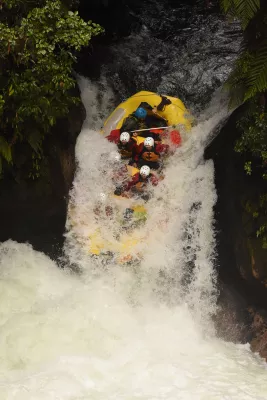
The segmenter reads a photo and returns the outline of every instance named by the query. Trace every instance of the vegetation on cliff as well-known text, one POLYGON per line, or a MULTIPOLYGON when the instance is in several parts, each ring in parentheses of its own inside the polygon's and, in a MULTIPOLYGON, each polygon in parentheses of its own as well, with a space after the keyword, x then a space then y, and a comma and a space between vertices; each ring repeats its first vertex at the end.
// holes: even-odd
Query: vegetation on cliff
MULTIPOLYGON (((236 143, 235 150, 245 155, 245 169, 248 175, 261 175, 265 181, 267 177, 267 110, 266 106, 267 84, 267 2, 263 0, 221 0, 221 4, 222 8, 227 15, 239 19, 243 30, 243 40, 240 55, 230 76, 226 84, 230 94, 230 107, 235 107, 243 103, 243 116, 237 121, 237 126, 241 133, 240 139, 236 143)), ((267 248, 267 214, 266 210, 267 196, 264 189, 265 184, 264 181, 256 199, 248 199, 245 206, 247 212, 251 213, 255 220, 256 232, 256 236, 260 237, 264 248, 267 248)))
POLYGON ((0 24, 0 174, 4 171, 4 167, 10 167, 16 160, 18 143, 23 144, 27 154, 26 160, 29 177, 36 178, 39 174, 39 161, 42 157, 42 144, 44 139, 58 119, 67 115, 71 105, 79 103, 79 98, 71 92, 75 85, 72 67, 76 60, 76 55, 83 46, 87 46, 92 37, 101 33, 104 29, 91 21, 85 22, 74 9, 77 4, 77 0, 36 0, 1 0, 0 5, 1 9, 0 24))

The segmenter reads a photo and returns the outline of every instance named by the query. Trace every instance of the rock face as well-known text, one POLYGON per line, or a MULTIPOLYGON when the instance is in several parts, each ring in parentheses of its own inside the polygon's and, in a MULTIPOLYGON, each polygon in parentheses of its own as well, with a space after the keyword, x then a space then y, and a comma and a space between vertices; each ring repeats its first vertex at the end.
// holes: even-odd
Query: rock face
POLYGON ((267 265, 267 250, 262 248, 261 242, 256 235, 256 222, 246 204, 261 193, 267 190, 266 182, 259 176, 248 176, 244 170, 244 157, 234 151, 234 144, 239 135, 235 123, 242 109, 238 109, 230 118, 219 134, 213 141, 206 150, 205 157, 214 159, 215 169, 215 180, 218 196, 218 201, 215 209, 217 225, 217 234, 218 268, 220 280, 229 287, 232 286, 243 298, 242 308, 247 310, 246 325, 243 336, 244 340, 250 340, 254 351, 259 351, 262 356, 267 357, 267 321, 265 312, 267 291, 266 285, 267 265))
POLYGON ((92 42, 93 52, 85 48, 80 56, 78 70, 82 75, 97 79, 104 76, 109 86, 119 98, 120 101, 145 88, 152 91, 181 98, 192 112, 196 113, 205 108, 215 90, 219 88, 227 78, 237 57, 242 37, 239 24, 235 22, 229 23, 221 14, 216 1, 212 7, 204 1, 190 0, 150 0, 146 2, 138 0, 115 0, 101 1, 95 0, 91 2, 80 1, 80 12, 84 19, 92 19, 105 27, 106 35, 96 37, 92 42))
MULTIPOLYGON (((49 136, 45 139, 44 146, 45 161, 41 162, 41 174, 40 178, 35 180, 29 179, 23 173, 23 167, 19 169, 15 178, 6 176, 0 183, 0 218, 1 222, 0 241, 11 239, 21 242, 30 242, 35 249, 45 252, 55 258, 60 254, 61 249, 64 238, 63 236, 66 217, 68 193, 71 186, 75 170, 75 143, 85 117, 85 110, 82 103, 70 110, 68 117, 58 122, 49 136)), ((24 150, 23 145, 17 149, 22 155, 24 150)))
POLYGON ((249 311, 251 315, 252 318, 251 331, 252 338, 251 343, 251 347, 252 351, 259 353, 261 356, 267 360, 267 314, 266 310, 262 309, 258 309, 258 310, 254 307, 249 307, 249 311))

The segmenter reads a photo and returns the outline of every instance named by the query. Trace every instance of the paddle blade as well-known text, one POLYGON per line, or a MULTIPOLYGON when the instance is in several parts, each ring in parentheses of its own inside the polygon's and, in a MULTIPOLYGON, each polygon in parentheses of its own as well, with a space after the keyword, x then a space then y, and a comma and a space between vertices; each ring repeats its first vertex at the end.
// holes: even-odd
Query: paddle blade
POLYGON ((177 147, 181 146, 181 142, 182 142, 181 136, 178 130, 174 130, 170 132, 170 140, 172 144, 176 147, 177 147))

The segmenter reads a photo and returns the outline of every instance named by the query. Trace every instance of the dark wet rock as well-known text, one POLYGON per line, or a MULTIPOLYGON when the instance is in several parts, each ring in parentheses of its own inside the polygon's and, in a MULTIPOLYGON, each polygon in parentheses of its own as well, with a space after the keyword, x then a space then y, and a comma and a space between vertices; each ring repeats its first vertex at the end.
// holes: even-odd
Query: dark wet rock
POLYGON ((0 218, 1 222, 0 241, 11 239, 21 242, 29 242, 36 249, 44 252, 55 258, 60 254, 64 239, 63 235, 65 227, 68 193, 73 181, 75 169, 75 143, 85 117, 85 111, 82 103, 70 110, 68 117, 59 121, 44 143, 44 150, 45 158, 41 165, 41 175, 39 179, 31 180, 25 172, 25 166, 22 152, 28 150, 19 144, 17 149, 21 156, 17 161, 15 176, 6 176, 0 183, 0 218))
MULTIPOLYGON (((242 36, 239 25, 235 22, 229 23, 219 12, 217 2, 209 6, 203 1, 175 1, 171 0, 155 1, 151 0, 147 2, 135 1, 119 2, 117 7, 113 6, 113 1, 109 2, 109 16, 108 29, 112 29, 110 21, 114 24, 113 28, 117 32, 120 26, 127 22, 128 29, 117 37, 107 35, 96 39, 93 43, 93 48, 84 51, 80 59, 79 72, 86 76, 99 78, 101 74, 107 77, 107 81, 121 100, 140 90, 149 90, 176 96, 181 98, 189 108, 198 111, 208 103, 213 92, 225 81, 231 70, 238 53, 242 36), (113 17, 118 9, 123 18, 116 18, 116 24, 113 17)), ((81 9, 86 15, 86 7, 81 9)), ((98 10, 102 9, 100 1, 98 10)))
MULTIPOLYGON (((244 168, 245 157, 234 151, 234 145, 240 133, 236 128, 236 121, 242 111, 242 107, 232 114, 228 121, 219 134, 207 148, 205 154, 206 158, 213 158, 215 167, 215 181, 218 197, 215 211, 217 234, 217 254, 219 279, 228 287, 232 287, 244 300, 244 312, 252 305, 256 315, 261 310, 266 310, 267 283, 267 250, 262 248, 262 243, 256 234, 257 226, 253 217, 246 207, 247 202, 258 197, 260 193, 266 193, 267 183, 257 174, 250 176, 245 173, 244 168)), ((244 335, 242 341, 246 341, 249 336, 254 351, 262 346, 261 355, 266 357, 265 339, 267 334, 261 326, 259 330, 250 314, 250 323, 246 323, 247 329, 238 331, 240 336, 244 335)), ((229 306, 224 302, 224 309, 229 314, 229 306)), ((240 310, 239 302, 231 302, 240 310)), ((236 320, 238 325, 238 317, 236 320)))
POLYGON ((94 43, 110 43, 123 37, 129 35, 132 31, 140 26, 139 19, 137 16, 139 10, 143 3, 139 0, 89 0, 91 1, 83 0, 79 0, 79 13, 84 20, 92 20, 105 28, 105 35, 97 39, 94 43))
POLYGON ((240 134, 236 127, 236 121, 242 110, 238 109, 230 118, 219 134, 208 147, 205 152, 205 158, 213 158, 215 167, 215 180, 218 196, 218 200, 215 208, 218 233, 217 235, 218 239, 219 270, 222 276, 226 279, 230 279, 238 275, 246 284, 247 288, 251 287, 251 296, 254 291, 258 298, 262 295, 260 302, 265 303, 265 290, 264 281, 266 277, 266 262, 267 250, 262 248, 260 238, 257 239, 255 221, 252 215, 247 210, 245 202, 267 190, 267 183, 259 176, 251 176, 247 175, 244 169, 245 156, 235 152, 234 147, 236 141, 240 134))
POLYGON ((214 317, 214 321, 217 333, 219 337, 225 340, 237 343, 248 343, 253 337, 251 330, 251 317, 248 308, 248 302, 246 298, 241 295, 239 291, 235 289, 234 284, 230 283, 225 284, 221 281, 219 281, 218 311, 214 317))
POLYGON ((251 316, 252 320, 251 327, 253 338, 251 341, 251 347, 252 351, 259 353, 261 356, 267 360, 267 313, 266 309, 257 309, 254 307, 249 307, 249 312, 251 316))

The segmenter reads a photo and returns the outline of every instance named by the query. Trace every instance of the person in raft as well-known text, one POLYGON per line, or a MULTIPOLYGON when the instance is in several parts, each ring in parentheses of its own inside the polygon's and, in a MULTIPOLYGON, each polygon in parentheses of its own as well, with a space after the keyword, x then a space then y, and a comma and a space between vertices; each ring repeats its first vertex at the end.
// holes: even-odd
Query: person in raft
POLYGON ((132 178, 124 187, 117 187, 114 193, 116 195, 121 195, 126 192, 130 192, 128 191, 143 193, 148 184, 150 183, 154 186, 158 186, 157 185, 159 181, 157 177, 153 174, 152 174, 149 166, 145 165, 141 167, 140 171, 135 174, 132 178))
MULTIPOLYGON (((165 96, 161 96, 161 102, 156 106, 152 107, 149 103, 145 102, 141 102, 135 112, 126 117, 122 124, 121 131, 137 131, 141 129, 145 129, 163 127, 168 127, 168 121, 163 117, 158 114, 159 111, 164 111, 165 109, 172 102, 165 96)), ((155 130, 154 132, 147 130, 148 131, 134 132, 133 133, 134 136, 149 137, 153 137, 157 141, 161 141, 161 135, 165 130, 155 130)))
POLYGON ((135 154, 133 157, 133 161, 132 166, 140 168, 144 165, 148 166, 152 169, 159 169, 160 167, 161 155, 166 155, 169 151, 169 145, 159 143, 155 144, 155 140, 151 137, 147 137, 144 142, 139 145, 135 154))
MULTIPOLYGON (((157 114, 157 107, 153 108, 147 103, 141 103, 134 113, 130 114, 129 116, 125 118, 122 125, 121 130, 130 131, 153 128, 161 126, 167 126, 167 120, 157 114)), ((139 136, 147 134, 144 132, 140 132, 139 136)), ((145 135, 141 137, 146 137, 145 135)))
POLYGON ((122 132, 117 138, 113 137, 111 141, 117 144, 118 148, 118 151, 120 155, 122 160, 125 159, 132 158, 134 157, 138 147, 135 139, 127 132, 122 132))
POLYGON ((125 118, 120 129, 116 129, 111 131, 107 138, 111 142, 118 143, 120 134, 126 131, 129 132, 130 136, 133 137, 139 136, 144 137, 152 136, 157 141, 161 140, 160 134, 164 131, 162 130, 158 130, 150 131, 145 129, 154 129, 160 126, 167 126, 167 122, 164 118, 159 116, 156 112, 156 108, 152 109, 152 107, 147 103, 140 103, 143 104, 147 104, 147 107, 151 107, 146 109, 143 107, 138 107, 135 112, 131 114, 125 118))

